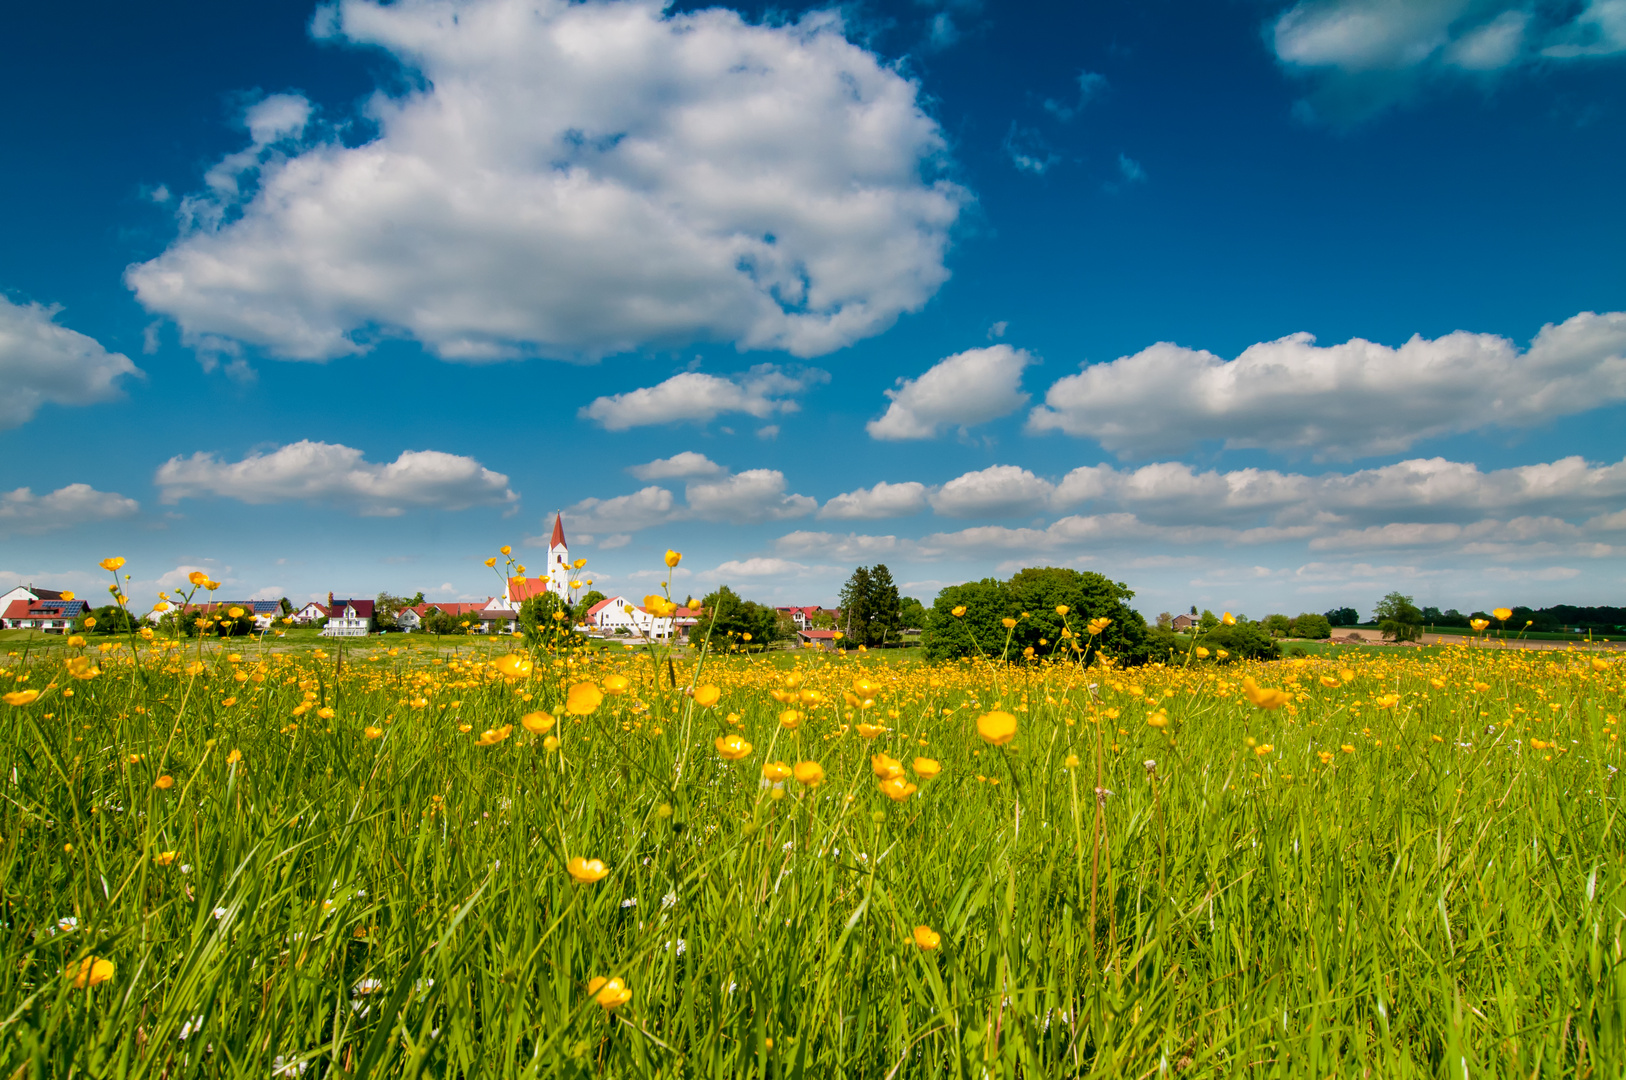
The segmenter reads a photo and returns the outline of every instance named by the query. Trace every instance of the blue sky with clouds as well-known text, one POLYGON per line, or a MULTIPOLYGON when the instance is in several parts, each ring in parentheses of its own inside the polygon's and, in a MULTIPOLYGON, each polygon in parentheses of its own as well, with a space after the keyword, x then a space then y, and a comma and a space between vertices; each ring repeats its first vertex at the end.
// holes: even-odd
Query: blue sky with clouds
POLYGON ((1621 602, 1626 560, 1626 1, 1338 0, 1050 4, 953 2, 715 8, 587 0, 392 3, 173 4, 158 11, 21 8, 0 48, 0 483, 0 581, 89 588, 97 558, 120 553, 149 590, 203 566, 240 597, 417 591, 448 600, 492 593, 485 555, 545 535, 556 508, 603 589, 642 595, 668 545, 686 552, 679 590, 726 581, 760 600, 829 603, 853 565, 883 561, 923 600, 943 584, 1044 563, 1098 570, 1131 584, 1147 614, 1192 604, 1258 613, 1369 606, 1394 587, 1441 606, 1621 602))

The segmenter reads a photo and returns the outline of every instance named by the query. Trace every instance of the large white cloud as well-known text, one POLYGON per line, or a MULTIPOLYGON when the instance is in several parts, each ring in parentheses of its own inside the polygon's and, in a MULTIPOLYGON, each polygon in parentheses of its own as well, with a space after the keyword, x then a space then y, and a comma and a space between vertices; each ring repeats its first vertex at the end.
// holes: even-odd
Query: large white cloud
POLYGON ((82 523, 103 521, 131 516, 140 509, 137 501, 115 493, 99 491, 85 483, 74 483, 42 495, 35 495, 28 486, 0 493, 0 536, 11 534, 35 534, 69 528, 82 523))
POLYGON ((410 335, 444 358, 477 361, 529 355, 588 356, 706 339, 812 357, 886 330, 901 313, 918 310, 948 277, 944 262, 949 233, 969 195, 942 175, 946 142, 911 81, 847 38, 836 15, 815 12, 794 23, 753 25, 724 8, 668 15, 661 0, 404 0, 391 4, 341 0, 317 19, 318 35, 390 53, 407 71, 411 92, 373 95, 364 111, 377 136, 356 147, 300 124, 306 116, 286 102, 258 119, 249 149, 227 160, 242 184, 211 173, 211 190, 186 202, 183 234, 158 258, 131 268, 126 278, 145 307, 173 317, 193 340, 213 335, 254 344, 285 357, 321 360, 363 351, 377 335, 410 335))
POLYGON ((722 478, 690 482, 685 488, 685 497, 693 515, 703 520, 743 523, 784 520, 807 516, 818 509, 817 501, 807 496, 787 493, 785 476, 779 470, 755 469, 722 478))
POLYGON ((1415 337, 1397 349, 1361 339, 1323 348, 1305 333, 1254 345, 1229 362, 1209 352, 1163 343, 1058 380, 1028 418, 1031 431, 1057 430, 1097 440, 1107 449, 1125 454, 1176 453, 1204 440, 1220 440, 1228 447, 1314 452, 1318 457, 1346 458, 1403 451, 1420 440, 1492 426, 1529 427, 1626 399, 1626 313, 1579 314, 1560 324, 1544 326, 1526 351, 1504 337, 1458 331, 1433 340, 1415 337))
POLYGON ((1621 0, 1587 0, 1565 4, 1532 4, 1519 0, 1302 0, 1273 19, 1268 36, 1277 58, 1290 71, 1315 80, 1308 108, 1331 119, 1353 119, 1402 99, 1429 80, 1474 75, 1482 78, 1523 65, 1609 55, 1626 51, 1626 3, 1621 0))
POLYGON ((0 429, 18 426, 30 420, 43 404, 87 405, 120 397, 118 377, 139 373, 133 362, 123 354, 110 352, 92 338, 56 323, 57 308, 34 303, 17 305, 0 294, 0 414, 0 429))
POLYGON ((682 520, 701 520, 740 525, 793 519, 815 513, 818 501, 807 496, 787 492, 786 478, 780 470, 754 469, 732 474, 719 469, 720 475, 697 472, 686 486, 682 503, 669 489, 653 484, 625 496, 583 499, 564 512, 567 529, 589 533, 629 533, 682 520))
POLYGON ((862 520, 879 519, 916 514, 927 507, 927 487, 923 484, 911 481, 892 483, 882 481, 869 488, 862 488, 833 497, 824 504, 818 515, 821 519, 842 520, 862 520))
POLYGON ((898 379, 898 388, 884 391, 892 403, 881 417, 868 423, 866 429, 873 438, 887 440, 934 438, 943 427, 962 429, 1005 416, 1021 408, 1029 399, 1020 386, 1023 369, 1035 361, 1027 352, 1002 343, 988 347, 972 349, 945 358, 914 380, 898 379))
POLYGON ((1055 486, 1025 469, 1009 465, 998 465, 964 474, 944 484, 929 495, 932 507, 939 514, 952 517, 1000 517, 1038 512, 1048 508, 1055 486))
POLYGON ((334 504, 368 516, 396 516, 411 508, 465 509, 476 506, 499 506, 517 503, 518 496, 508 487, 508 477, 485 468, 472 458, 435 451, 404 451, 391 463, 366 462, 362 451, 347 446, 303 440, 266 453, 254 453, 237 462, 226 462, 207 452, 171 459, 158 469, 155 479, 165 503, 177 503, 180 499, 220 496, 258 505, 299 500, 334 504))
POLYGON ((580 409, 578 414, 610 430, 684 422, 706 423, 724 413, 743 413, 763 420, 777 413, 792 413, 801 408, 794 397, 814 384, 828 380, 828 373, 818 369, 786 370, 772 364, 760 364, 734 377, 722 377, 700 372, 682 372, 654 386, 598 398, 580 409))

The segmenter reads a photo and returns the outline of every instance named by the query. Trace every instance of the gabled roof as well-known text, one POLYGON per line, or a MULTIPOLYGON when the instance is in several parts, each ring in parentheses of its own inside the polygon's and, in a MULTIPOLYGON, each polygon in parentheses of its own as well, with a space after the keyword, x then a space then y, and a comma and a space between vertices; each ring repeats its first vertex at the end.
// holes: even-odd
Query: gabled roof
POLYGON ((562 525, 562 516, 556 513, 556 520, 553 529, 550 541, 550 548, 558 546, 567 546, 562 525))
POLYGON ((53 619, 76 618, 89 610, 87 602, 80 600, 67 601, 59 599, 49 599, 32 601, 20 599, 12 602, 3 616, 8 619, 53 619))
POLYGON ((510 602, 518 603, 534 596, 541 595, 547 592, 548 578, 544 577, 509 577, 508 582, 510 602))
POLYGON ((803 630, 798 632, 799 636, 805 639, 812 640, 823 640, 832 639, 840 631, 830 630, 803 630))
POLYGON ((623 599, 621 596, 607 598, 597 603, 590 608, 587 613, 587 617, 592 617, 605 608, 613 604, 617 601, 623 599))
POLYGON ((348 599, 342 600, 335 599, 330 614, 342 612, 346 606, 353 607, 358 618, 370 618, 374 615, 375 600, 348 599))
POLYGON ((5 611, 3 617, 7 619, 27 618, 29 614, 30 601, 26 599, 19 599, 12 602, 5 611))

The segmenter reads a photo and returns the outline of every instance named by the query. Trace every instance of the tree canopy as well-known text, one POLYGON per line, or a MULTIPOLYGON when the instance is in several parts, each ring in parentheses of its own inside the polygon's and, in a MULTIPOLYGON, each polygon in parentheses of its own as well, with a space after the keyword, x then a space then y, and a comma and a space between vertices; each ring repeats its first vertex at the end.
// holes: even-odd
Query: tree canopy
POLYGON ((1029 647, 1040 658, 1076 656, 1071 645, 1088 646, 1091 659, 1098 651, 1127 664, 1143 663, 1151 656, 1151 642, 1144 618, 1128 605, 1134 591, 1097 573, 1060 568, 1026 568, 1005 581, 988 578, 942 589, 928 613, 923 641, 928 659, 939 660, 975 655, 1021 659, 1029 647), (1102 633, 1091 637, 1085 627, 1095 617, 1112 620, 1102 633), (1005 618, 1017 621, 1013 630, 1002 625, 1005 618), (1059 605, 1069 609, 1065 618, 1056 612, 1059 605), (1061 634, 1067 628, 1076 636, 1070 640, 1061 634), (958 607, 964 607, 962 616, 952 613, 958 607))

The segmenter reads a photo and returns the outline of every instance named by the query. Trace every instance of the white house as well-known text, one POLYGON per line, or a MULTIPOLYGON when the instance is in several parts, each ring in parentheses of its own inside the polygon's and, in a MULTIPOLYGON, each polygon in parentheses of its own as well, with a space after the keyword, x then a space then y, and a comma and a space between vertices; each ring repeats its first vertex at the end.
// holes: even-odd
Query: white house
POLYGON ((621 596, 615 596, 599 602, 590 609, 585 620, 589 628, 597 629, 603 633, 614 634, 624 631, 626 635, 661 640, 671 637, 674 620, 670 617, 656 617, 646 609, 621 596))
POLYGON ((329 612, 327 607, 316 601, 312 601, 299 608, 292 617, 296 625, 308 626, 329 616, 329 612))
POLYGON ((374 611, 375 601, 350 599, 330 603, 328 621, 320 635, 330 637, 365 636, 369 633, 374 611))

